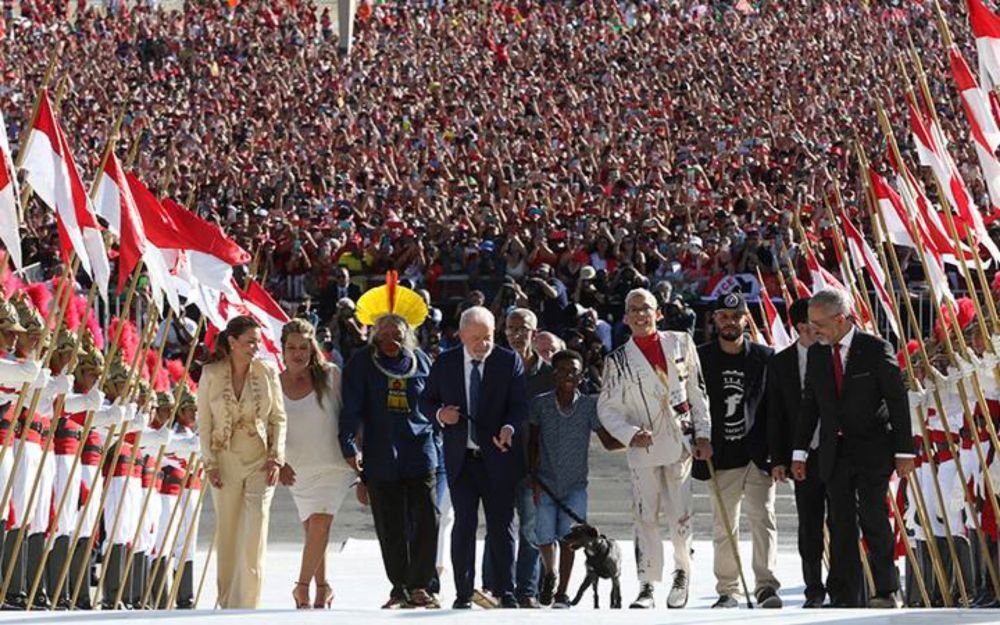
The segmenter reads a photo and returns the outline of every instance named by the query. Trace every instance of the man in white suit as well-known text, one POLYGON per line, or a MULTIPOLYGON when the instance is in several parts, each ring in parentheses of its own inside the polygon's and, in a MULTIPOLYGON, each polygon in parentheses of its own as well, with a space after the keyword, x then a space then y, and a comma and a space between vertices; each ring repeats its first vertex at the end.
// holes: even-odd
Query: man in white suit
POLYGON ((666 605, 671 608, 683 608, 687 603, 692 539, 690 479, 692 458, 706 460, 711 457, 711 423, 697 351, 690 335, 680 332, 658 332, 655 326, 661 315, 654 294, 644 289, 635 289, 626 296, 625 321, 631 331, 632 339, 606 357, 602 389, 598 402, 598 415, 605 429, 629 449, 627 454, 633 490, 637 569, 641 590, 631 608, 654 608, 653 584, 662 580, 664 555, 657 515, 662 511, 670 528, 674 551, 674 578, 666 605))

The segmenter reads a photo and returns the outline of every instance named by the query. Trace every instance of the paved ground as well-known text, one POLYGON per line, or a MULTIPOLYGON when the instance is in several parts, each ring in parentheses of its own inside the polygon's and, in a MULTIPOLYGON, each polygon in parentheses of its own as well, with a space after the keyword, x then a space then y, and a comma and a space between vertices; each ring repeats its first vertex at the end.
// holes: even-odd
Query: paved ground
MULTIPOLYGON (((597 443, 591 447, 590 519, 608 535, 621 539, 632 539, 631 494, 624 453, 607 453, 597 443)), ((301 529, 289 491, 279 486, 271 511, 270 538, 271 543, 298 543, 301 529)), ((349 538, 375 538, 370 513, 359 505, 353 496, 349 496, 334 523, 332 541, 340 542, 349 538)), ((790 484, 779 484, 776 505, 779 541, 784 546, 794 546, 797 523, 792 490, 790 484)), ((705 483, 695 481, 695 539, 709 539, 711 535, 711 493, 705 483)), ((210 497, 206 497, 206 507, 201 528, 200 542, 208 543, 214 525, 210 497)), ((743 530, 748 530, 744 521, 743 530)))

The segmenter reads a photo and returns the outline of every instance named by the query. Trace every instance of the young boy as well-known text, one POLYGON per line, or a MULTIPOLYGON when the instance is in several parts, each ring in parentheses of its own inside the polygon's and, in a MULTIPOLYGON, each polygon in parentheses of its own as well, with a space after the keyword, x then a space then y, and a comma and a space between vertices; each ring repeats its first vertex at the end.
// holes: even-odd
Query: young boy
POLYGON ((555 390, 534 397, 529 414, 529 440, 528 461, 533 480, 533 488, 536 505, 536 539, 540 549, 545 572, 539 599, 541 604, 559 608, 570 608, 567 590, 574 561, 574 551, 564 544, 560 547, 558 588, 553 599, 553 591, 556 580, 556 541, 564 538, 576 521, 556 503, 555 498, 581 519, 586 519, 587 503, 588 453, 591 432, 596 432, 606 450, 621 449, 621 445, 602 428, 597 416, 596 397, 583 395, 577 390, 583 375, 584 359, 576 351, 564 350, 553 355, 555 390))

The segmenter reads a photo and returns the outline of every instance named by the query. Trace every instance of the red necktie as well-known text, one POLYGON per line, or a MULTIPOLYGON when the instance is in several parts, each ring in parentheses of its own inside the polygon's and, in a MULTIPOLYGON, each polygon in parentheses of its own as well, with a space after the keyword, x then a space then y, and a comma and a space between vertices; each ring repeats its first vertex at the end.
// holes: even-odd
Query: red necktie
POLYGON ((840 353, 841 346, 838 342, 833 345, 833 363, 834 379, 837 396, 839 398, 841 393, 843 378, 843 365, 840 353))

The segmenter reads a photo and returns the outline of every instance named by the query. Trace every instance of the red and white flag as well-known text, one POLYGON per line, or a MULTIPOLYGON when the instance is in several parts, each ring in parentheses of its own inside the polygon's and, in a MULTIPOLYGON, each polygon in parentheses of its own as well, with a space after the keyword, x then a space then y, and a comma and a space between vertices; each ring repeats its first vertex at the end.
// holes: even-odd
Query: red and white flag
POLYGON ((122 167, 113 152, 111 152, 99 177, 96 196, 97 213, 108 222, 110 231, 119 239, 118 291, 122 289, 132 274, 140 260, 144 263, 150 282, 151 289, 160 311, 164 311, 164 296, 174 312, 180 314, 180 306, 178 294, 171 284, 168 270, 162 255, 158 249, 148 243, 144 227, 122 167))
MULTIPOLYGON (((930 202, 924 193, 920 184, 905 163, 897 163, 891 152, 887 155, 889 164, 895 173, 898 192, 909 218, 919 229, 926 245, 932 246, 946 263, 957 265, 959 249, 968 261, 972 259, 972 253, 967 246, 963 244, 956 247, 938 211, 930 202)), ((898 219, 888 216, 899 223, 890 224, 890 231, 903 232, 907 230, 898 219)), ((876 177, 885 188, 889 188, 888 183, 871 168, 870 175, 876 177)), ((909 243, 896 243, 911 247, 915 247, 911 239, 909 243)))
POLYGON ((127 177, 150 241, 164 252, 169 266, 176 275, 179 270, 187 282, 226 293, 231 301, 239 300, 239 295, 232 285, 233 266, 248 263, 252 257, 227 236, 218 225, 201 218, 168 198, 160 202, 131 172, 127 177))
MULTIPOLYGON (((224 328, 227 323, 236 316, 245 315, 254 318, 261 326, 262 343, 259 354, 262 358, 275 362, 283 370, 283 363, 280 342, 282 328, 290 319, 266 291, 255 282, 251 280, 246 291, 239 291, 237 298, 231 299, 224 294, 219 293, 217 313, 209 316, 212 332, 206 338, 206 343, 224 328), (211 321, 212 318, 218 318, 221 322, 211 321)), ((232 290, 239 290, 233 283, 232 290)))
POLYGON ((257 320, 263 324, 265 333, 269 335, 274 344, 279 346, 283 328, 291 319, 265 289, 254 280, 250 279, 246 290, 241 290, 240 294, 246 306, 257 320))
POLYGON ((807 265, 812 282, 812 291, 813 293, 826 288, 832 288, 837 289, 849 294, 850 292, 836 276, 820 265, 810 247, 802 246, 806 256, 807 265))
POLYGON ((19 190, 5 124, 0 112, 0 238, 17 270, 22 268, 22 255, 19 228, 19 190))
POLYGON ((921 227, 921 220, 911 220, 909 215, 916 213, 916 207, 907 205, 907 200, 890 187, 879 174, 870 168, 869 177, 873 191, 876 197, 876 204, 886 226, 890 243, 919 250, 915 239, 918 233, 924 252, 924 263, 927 273, 926 279, 934 285, 939 301, 945 298, 954 300, 944 272, 942 256, 934 246, 929 244, 926 231, 921 227))
POLYGON ((995 155, 1000 142, 1000 133, 988 94, 981 89, 957 46, 952 45, 949 50, 949 58, 954 79, 961 96, 966 117, 970 125, 970 133, 990 199, 992 207, 991 214, 995 214, 1000 208, 1000 162, 995 155))
POLYGON ((96 219, 91 201, 83 185, 64 134, 55 119, 47 93, 43 91, 40 97, 39 109, 27 138, 23 163, 27 182, 43 202, 55 211, 64 261, 68 262, 70 253, 75 252, 80 260, 80 264, 97 284, 102 296, 106 301, 110 269, 100 227, 96 219))
POLYGON ((979 66, 980 82, 991 90, 1000 84, 1000 16, 995 15, 983 4, 982 0, 967 0, 971 28, 975 37, 979 66))
POLYGON ((892 332, 899 338, 903 336, 900 332, 894 316, 895 307, 885 287, 886 277, 880 263, 860 232, 849 219, 841 208, 841 217, 843 229, 849 252, 856 267, 860 267, 872 282, 880 304, 884 311, 892 332))
POLYGON ((1000 250, 993 242, 985 227, 981 214, 966 186, 948 150, 944 136, 937 124, 932 121, 926 122, 917 110, 915 104, 909 101, 909 116, 917 151, 921 164, 931 169, 955 214, 955 225, 960 237, 966 228, 971 232, 976 243, 985 247, 994 260, 1000 262, 1000 250))
POLYGON ((768 334, 771 339, 772 346, 777 352, 789 346, 794 342, 787 332, 785 327, 777 310, 772 301, 764 283, 761 281, 760 303, 763 309, 768 330, 768 334))

